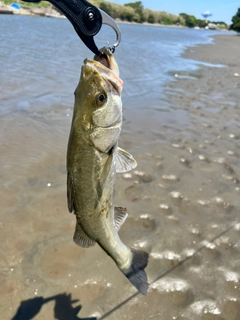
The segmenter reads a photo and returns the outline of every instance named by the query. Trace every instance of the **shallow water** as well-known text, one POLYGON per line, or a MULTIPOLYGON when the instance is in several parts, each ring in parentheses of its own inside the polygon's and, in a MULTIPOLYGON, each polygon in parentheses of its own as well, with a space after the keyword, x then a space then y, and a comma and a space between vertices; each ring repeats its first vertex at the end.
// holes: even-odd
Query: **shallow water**
MULTIPOLYGON (((0 308, 2 319, 34 319, 60 319, 69 320, 94 317, 114 319, 169 319, 240 320, 240 245, 239 196, 240 158, 239 149, 240 127, 239 103, 235 95, 228 96, 221 91, 211 92, 209 85, 202 80, 209 65, 203 66, 200 72, 198 62, 180 57, 185 47, 213 41, 206 36, 214 33, 195 30, 122 25, 123 41, 115 53, 125 85, 123 94, 124 108, 124 120, 120 146, 133 154, 138 163, 137 170, 118 176, 115 199, 117 205, 125 205, 130 216, 120 230, 120 235, 125 244, 138 248, 142 248, 150 253, 149 265, 146 270, 151 284, 147 298, 135 294, 135 290, 121 274, 111 259, 97 246, 88 250, 77 247, 72 240, 75 223, 75 217, 68 213, 66 202, 66 177, 65 162, 66 148, 72 113, 73 93, 79 79, 80 68, 84 58, 93 56, 80 42, 67 20, 26 17, 13 17, 1 16, 0 24, 6 32, 0 34, 0 59, 2 66, 0 81, 1 106, 0 113, 1 120, 0 171, 1 187, 0 238, 0 308), (177 74, 182 81, 193 79, 193 90, 189 92, 184 84, 176 86, 177 74)), ((111 42, 112 34, 105 28, 97 40, 100 47, 106 45, 106 38, 111 42)))

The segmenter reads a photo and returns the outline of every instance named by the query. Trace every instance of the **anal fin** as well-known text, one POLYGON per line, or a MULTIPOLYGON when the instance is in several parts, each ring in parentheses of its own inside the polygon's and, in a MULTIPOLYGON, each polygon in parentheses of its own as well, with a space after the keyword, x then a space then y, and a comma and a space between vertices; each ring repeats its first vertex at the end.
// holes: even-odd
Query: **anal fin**
POLYGON ((96 242, 86 235, 86 234, 83 230, 80 224, 77 221, 75 231, 73 238, 73 241, 78 245, 84 248, 88 248, 94 246, 96 242))
POLYGON ((119 231, 120 228, 125 221, 127 219, 128 215, 126 208, 122 207, 115 207, 114 209, 115 225, 116 230, 119 231))

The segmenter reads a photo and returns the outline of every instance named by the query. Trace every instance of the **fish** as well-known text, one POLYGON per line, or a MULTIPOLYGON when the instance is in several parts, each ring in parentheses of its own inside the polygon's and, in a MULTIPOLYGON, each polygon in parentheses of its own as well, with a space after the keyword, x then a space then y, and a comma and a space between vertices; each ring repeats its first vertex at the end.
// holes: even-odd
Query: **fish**
POLYGON ((148 262, 148 253, 141 250, 130 248, 121 241, 118 232, 128 215, 126 208, 113 205, 116 174, 130 171, 137 166, 137 162, 130 153, 117 146, 122 126, 122 107, 121 94, 123 87, 123 82, 119 76, 119 69, 114 56, 107 47, 101 49, 102 56, 94 56, 93 60, 85 59, 81 71, 80 80, 75 91, 75 101, 67 151, 67 189, 68 209, 76 215, 76 225, 73 239, 76 244, 84 248, 92 247, 97 243, 115 262, 120 270, 138 290, 143 295, 147 295, 148 285, 147 275, 144 270, 148 262))

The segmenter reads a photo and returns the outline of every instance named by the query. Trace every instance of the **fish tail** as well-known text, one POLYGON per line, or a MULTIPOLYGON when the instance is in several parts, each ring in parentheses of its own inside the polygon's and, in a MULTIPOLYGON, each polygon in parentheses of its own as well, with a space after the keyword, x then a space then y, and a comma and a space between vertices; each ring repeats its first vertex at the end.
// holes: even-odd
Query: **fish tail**
POLYGON ((140 250, 131 249, 132 253, 132 259, 131 266, 127 269, 120 269, 123 273, 133 285, 137 288, 139 292, 145 295, 147 294, 148 286, 147 276, 144 270, 148 263, 148 253, 145 252, 140 250))

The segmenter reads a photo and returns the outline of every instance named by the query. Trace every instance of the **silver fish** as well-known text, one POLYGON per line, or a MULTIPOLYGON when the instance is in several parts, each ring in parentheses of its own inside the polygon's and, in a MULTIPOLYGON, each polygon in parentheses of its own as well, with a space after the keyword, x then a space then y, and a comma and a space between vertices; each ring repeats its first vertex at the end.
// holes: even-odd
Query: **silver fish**
POLYGON ((144 270, 148 262, 148 256, 146 252, 130 248, 121 241, 118 234, 119 229, 127 217, 126 208, 113 206, 113 201, 116 173, 125 172, 135 168, 137 164, 132 155, 117 146, 122 124, 122 109, 121 94, 123 83, 119 76, 119 70, 114 57, 107 48, 103 48, 101 57, 94 56, 94 60, 86 59, 82 67, 80 81, 75 91, 75 103, 71 129, 69 138, 67 156, 67 191, 69 211, 76 214, 76 227, 73 239, 77 245, 87 248, 93 246, 97 242, 101 247, 115 262, 120 270, 141 293, 146 295, 148 287, 147 277, 144 270))

